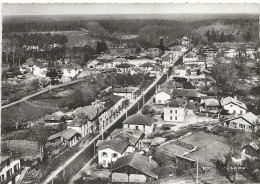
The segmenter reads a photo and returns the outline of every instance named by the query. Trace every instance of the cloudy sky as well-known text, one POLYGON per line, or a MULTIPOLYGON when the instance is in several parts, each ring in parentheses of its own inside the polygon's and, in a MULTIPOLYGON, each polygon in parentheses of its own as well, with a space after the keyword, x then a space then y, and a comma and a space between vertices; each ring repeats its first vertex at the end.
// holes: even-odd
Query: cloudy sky
POLYGON ((184 4, 3 4, 3 15, 45 15, 68 14, 160 14, 183 13, 259 13, 259 5, 257 4, 202 4, 189 4, 184 4))

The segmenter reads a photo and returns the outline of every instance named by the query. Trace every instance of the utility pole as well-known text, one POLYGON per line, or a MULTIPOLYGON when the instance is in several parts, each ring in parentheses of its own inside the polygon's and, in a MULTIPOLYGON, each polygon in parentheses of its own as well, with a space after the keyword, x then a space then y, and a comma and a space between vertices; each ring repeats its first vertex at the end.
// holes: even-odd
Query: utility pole
POLYGON ((196 182, 198 184, 199 183, 198 174, 199 167, 198 160, 198 156, 197 159, 197 169, 196 182))
POLYGON ((102 121, 102 140, 104 140, 104 125, 102 121))

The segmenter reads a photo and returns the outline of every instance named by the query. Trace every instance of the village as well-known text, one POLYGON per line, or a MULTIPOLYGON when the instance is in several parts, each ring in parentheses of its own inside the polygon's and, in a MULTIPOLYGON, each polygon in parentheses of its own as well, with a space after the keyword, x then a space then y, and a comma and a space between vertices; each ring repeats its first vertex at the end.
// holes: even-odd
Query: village
MULTIPOLYGON (((204 36, 210 38, 207 43, 201 42, 199 35, 183 34, 172 40, 165 36, 156 38, 156 46, 142 46, 131 40, 138 37, 134 35, 126 35, 124 41, 122 34, 117 41, 108 36, 101 39, 92 39, 86 44, 68 47, 68 36, 48 33, 31 35, 21 34, 15 35, 25 56, 17 56, 11 46, 3 52, 1 139, 1 158, 0 181, 4 184, 56 184, 69 183, 73 184, 102 183, 174 183, 178 184, 199 183, 203 184, 232 183, 251 183, 260 181, 260 98, 259 94, 260 78, 260 44, 256 42, 246 42, 212 41, 215 29, 210 29, 204 36), (38 44, 39 38, 49 40, 44 45, 38 44), (23 41, 24 37, 28 38, 29 42, 23 41)), ((67 31, 71 34, 78 33, 88 37, 91 32, 82 28, 79 32, 67 31)), ((222 31, 219 40, 225 35, 222 31)))

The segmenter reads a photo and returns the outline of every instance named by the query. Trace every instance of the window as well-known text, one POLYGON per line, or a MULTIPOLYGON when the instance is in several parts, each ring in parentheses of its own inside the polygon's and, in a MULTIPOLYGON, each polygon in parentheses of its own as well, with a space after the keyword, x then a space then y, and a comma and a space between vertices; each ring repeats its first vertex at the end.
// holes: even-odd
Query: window
POLYGON ((14 168, 14 172, 17 172, 19 169, 19 163, 15 165, 14 168))
POLYGON ((162 103, 161 102, 161 100, 158 100, 158 104, 162 103))
POLYGON ((170 120, 172 120, 172 116, 170 116, 170 120))
POLYGON ((233 113, 236 113, 236 110, 233 110, 233 113))
POLYGON ((145 125, 143 125, 143 130, 145 130, 145 125))
POLYGON ((249 126, 249 128, 251 131, 253 127, 251 126, 249 126))
POLYGON ((7 162, 7 166, 11 165, 10 164, 10 159, 8 159, 7 162))
POLYGON ((118 154, 117 156, 117 153, 113 153, 113 158, 117 158, 118 154))
POLYGON ((102 152, 102 155, 103 157, 107 157, 107 153, 106 152, 102 152))
POLYGON ((240 110, 240 114, 243 114, 243 110, 240 110))
POLYGON ((128 128, 130 128, 130 124, 128 124, 128 128))
POLYGON ((170 113, 172 113, 172 110, 170 110, 170 113))
POLYGON ((9 178, 12 174, 12 169, 10 169, 6 172, 7 178, 9 178))
POLYGON ((231 107, 233 107, 232 103, 230 106, 231 107))
POLYGON ((139 127, 137 126, 134 127, 136 128, 134 129, 139 130, 139 127))
POLYGON ((4 179, 4 174, 2 174, 0 179, 2 183, 3 181, 4 183, 5 177, 4 179))
POLYGON ((177 116, 175 116, 175 120, 177 120, 177 116))
POLYGON ((175 114, 177 114, 177 110, 175 110, 175 114))
POLYGON ((245 129, 245 125, 241 124, 239 124, 239 128, 245 129))

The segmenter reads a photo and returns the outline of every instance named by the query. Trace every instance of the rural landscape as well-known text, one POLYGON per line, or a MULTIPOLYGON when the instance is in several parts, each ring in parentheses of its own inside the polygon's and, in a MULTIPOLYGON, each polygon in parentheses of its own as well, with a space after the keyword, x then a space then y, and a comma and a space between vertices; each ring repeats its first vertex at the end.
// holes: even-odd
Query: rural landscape
POLYGON ((260 183, 260 44, 259 13, 202 14, 196 13, 168 14, 114 14, 7 15, 3 16, 2 24, 1 139, 1 153, 0 184, 46 184, 131 183, 167 183, 186 184, 199 183, 203 184, 260 183))

